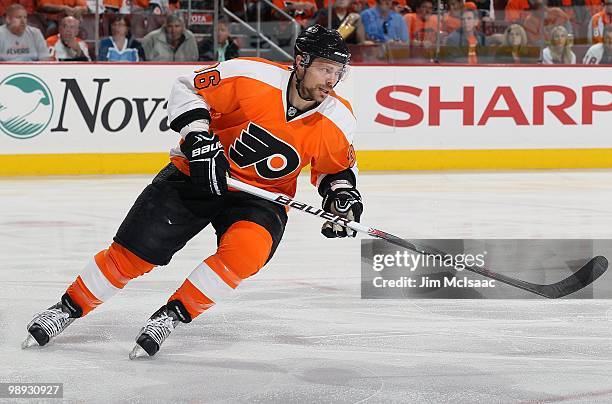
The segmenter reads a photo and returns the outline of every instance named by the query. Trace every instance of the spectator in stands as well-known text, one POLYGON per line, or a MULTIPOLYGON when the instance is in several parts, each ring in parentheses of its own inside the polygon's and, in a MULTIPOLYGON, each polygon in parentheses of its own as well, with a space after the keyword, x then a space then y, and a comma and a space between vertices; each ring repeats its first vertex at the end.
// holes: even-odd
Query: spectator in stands
POLYGON ((49 60, 48 49, 41 31, 37 28, 29 26, 27 24, 28 15, 25 7, 19 4, 13 4, 6 9, 5 20, 5 24, 0 27, 0 61, 28 61, 49 60))
POLYGON ((551 44, 542 51, 542 64, 576 64, 576 56, 571 49, 572 45, 568 37, 569 37, 567 29, 563 26, 555 26, 551 32, 552 39, 551 40, 551 44))
POLYGON ((152 31, 143 38, 142 45, 145 51, 146 60, 153 61, 181 61, 185 62, 198 60, 198 47, 197 42, 193 33, 185 28, 183 19, 176 13, 167 17, 166 22, 162 27, 156 30, 152 31))
POLYGON ((357 12, 355 13, 361 14, 362 12, 370 7, 367 1, 361 0, 352 0, 351 6, 350 8, 352 12, 357 12))
POLYGON ((152 14, 161 15, 166 15, 171 14, 175 12, 180 8, 178 0, 149 0, 149 9, 152 14))
POLYGON ((218 43, 217 47, 213 47, 213 38, 202 40, 199 45, 199 61, 209 61, 216 60, 221 62, 239 57, 239 48, 230 35, 230 29, 229 22, 225 20, 219 20, 217 27, 217 39, 218 43), (215 50, 216 52, 216 59, 215 56, 215 50))
POLYGON ((506 3, 505 12, 505 21, 510 22, 522 22, 526 19, 529 14, 528 12, 530 5, 528 0, 510 0, 506 3))
POLYGON ((416 10, 416 13, 411 13, 404 16, 404 20, 408 28, 409 32, 410 41, 413 46, 417 46, 430 47, 436 43, 436 35, 438 28, 438 21, 437 16, 432 15, 433 9, 433 4, 432 0, 421 0, 416 10))
POLYGON ((570 30, 568 31, 574 34, 581 40, 580 36, 588 31, 588 28, 591 17, 588 7, 585 4, 585 0, 549 0, 549 6, 559 7, 568 17, 570 21, 570 30))
POLYGON ((28 15, 30 15, 36 12, 36 7, 35 0, 20 0, 16 2, 13 0, 0 0, 0 16, 3 16, 7 13, 9 6, 13 5, 17 3, 25 8, 28 15))
POLYGON ((103 0, 98 2, 103 4, 105 14, 106 13, 119 13, 121 12, 126 13, 130 12, 128 4, 125 0, 103 0))
POLYGON ((86 43, 81 39, 77 37, 80 26, 80 21, 72 16, 66 16, 60 21, 59 28, 59 34, 47 38, 47 44, 49 48, 51 59, 59 61, 91 61, 86 43))
POLYGON ((612 25, 612 0, 604 0, 604 8, 593 16, 590 22, 588 32, 587 32, 589 43, 593 43, 595 44, 603 42, 603 33, 606 26, 612 25))
POLYGON ((591 46, 585 55, 583 61, 584 64, 608 64, 612 65, 612 25, 607 25, 603 31, 603 42, 595 44, 591 46))
POLYGON ((97 14, 108 13, 120 13, 118 12, 129 13, 130 11, 128 5, 122 0, 86 0, 87 6, 87 12, 92 14, 99 13, 97 14))
POLYGON ((159 15, 167 15, 171 14, 179 9, 178 0, 129 0, 129 7, 126 0, 103 0, 106 13, 107 12, 135 13, 139 13, 159 15))
POLYGON ((365 10, 361 14, 361 18, 363 22, 366 36, 367 39, 377 42, 400 42, 407 43, 409 39, 408 29, 401 15, 391 10, 392 4, 392 0, 376 0, 376 6, 365 10))
POLYGON ((96 13, 101 14, 105 12, 105 7, 102 1, 92 0, 86 0, 87 8, 87 13, 95 14, 96 13))
POLYGON ((585 6, 587 9, 588 13, 592 16, 596 15, 600 10, 601 12, 603 0, 584 0, 585 6))
POLYGON ((547 0, 534 0, 533 9, 524 22, 524 27, 527 33, 529 43, 538 46, 543 46, 551 40, 551 35, 552 31, 556 26, 563 25, 568 33, 571 33, 571 26, 568 15, 558 7, 548 7, 547 0))
POLYGON ((408 13, 412 12, 411 8, 410 7, 406 2, 406 0, 392 0, 392 10, 397 13, 403 16, 408 13))
POLYGON ((149 8, 150 5, 149 0, 131 0, 130 11, 133 13, 147 13, 151 11, 149 8))
POLYGON ((86 0, 38 0, 38 11, 45 14, 49 24, 48 31, 52 31, 57 27, 57 23, 63 16, 71 16, 79 19, 83 14, 87 13, 88 9, 86 0))
POLYGON ((486 56, 485 40, 484 36, 476 30, 478 23, 478 12, 470 8, 465 8, 462 13, 462 24, 461 28, 455 31, 447 37, 445 46, 442 50, 442 59, 447 62, 475 64, 479 63, 479 57, 486 56))
POLYGON ((145 60, 145 55, 141 44, 136 40, 131 37, 129 29, 129 20, 123 15, 119 14, 111 18, 111 36, 100 40, 98 56, 98 61, 129 62, 137 62, 145 60))
POLYGON ((496 49, 495 56, 495 61, 498 63, 510 64, 523 63, 536 63, 538 60, 540 55, 539 48, 528 46, 527 36, 523 27, 517 24, 512 24, 505 31, 502 45, 496 49))
MULTIPOLYGON (((304 27, 308 26, 309 21, 314 15, 317 9, 317 5, 315 0, 273 0, 273 3, 279 8, 283 10, 304 27)), ((272 10, 272 15, 277 17, 278 13, 274 10, 272 10)))
POLYGON ((494 12, 493 5, 494 2, 491 0, 470 0, 470 2, 474 4, 475 7, 478 12, 480 22, 481 21, 488 21, 486 22, 492 21, 490 17, 492 12, 494 12))
MULTIPOLYGON (((363 44, 367 43, 365 35, 365 30, 359 14, 355 12, 351 12, 352 0, 337 0, 333 3, 331 26, 332 28, 338 30, 347 43, 352 44, 363 44)), ((315 15, 313 24, 318 24, 327 27, 328 23, 328 8, 321 8, 315 15)))
POLYGON ((461 27, 461 16, 463 8, 463 0, 448 0, 447 4, 448 10, 444 15, 442 21, 442 30, 445 34, 449 34, 454 31, 461 27))

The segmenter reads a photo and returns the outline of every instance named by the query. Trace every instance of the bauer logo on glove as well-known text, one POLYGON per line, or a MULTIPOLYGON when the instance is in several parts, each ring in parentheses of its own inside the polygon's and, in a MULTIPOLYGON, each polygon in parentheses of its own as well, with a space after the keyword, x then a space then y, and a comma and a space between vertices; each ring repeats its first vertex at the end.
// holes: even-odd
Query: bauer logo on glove
POLYGON ((189 162, 190 177, 193 184, 204 191, 213 195, 221 196, 227 192, 227 182, 226 178, 229 173, 230 165, 224 153, 222 145, 218 137, 214 133, 202 132, 191 132, 186 135, 183 143, 181 144, 180 149, 187 158, 189 162))
MULTIPOLYGON (((328 212, 347 219, 351 221, 359 222, 363 210, 363 206, 361 196, 359 192, 349 181, 340 180, 332 182, 330 187, 326 193, 322 205, 323 209, 328 212)), ((325 237, 332 238, 355 237, 357 233, 353 230, 345 227, 331 221, 327 221, 323 226, 321 232, 325 237)))
POLYGON ((192 157, 197 157, 201 155, 204 155, 212 151, 218 150, 222 148, 222 144, 219 140, 216 144, 208 144, 199 148, 194 149, 192 153, 192 157))

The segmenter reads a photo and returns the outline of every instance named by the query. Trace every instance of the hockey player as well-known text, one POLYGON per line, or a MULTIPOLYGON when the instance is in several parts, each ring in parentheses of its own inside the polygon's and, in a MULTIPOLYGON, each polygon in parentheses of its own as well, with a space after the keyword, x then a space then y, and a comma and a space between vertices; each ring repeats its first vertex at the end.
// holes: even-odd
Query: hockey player
MULTIPOLYGON (((210 223, 217 233, 217 252, 199 264, 165 304, 150 317, 139 334, 130 358, 155 355, 164 341, 178 324, 190 322, 238 286, 241 281, 255 274, 271 259, 282 237, 287 220, 287 212, 282 206, 227 188, 227 175, 262 188, 294 197, 298 175, 304 166, 311 164, 311 180, 323 198, 323 209, 358 222, 363 209, 360 193, 356 190, 356 168, 352 143, 356 122, 349 103, 335 94, 333 89, 345 74, 350 56, 347 46, 337 32, 317 25, 304 30, 296 40, 293 68, 254 58, 240 58, 203 68, 175 81, 168 103, 169 126, 181 135, 180 145, 171 150, 171 163, 160 172, 140 195, 122 223, 110 247, 96 254, 62 296, 60 302, 36 315, 27 327, 29 334, 22 346, 45 345, 76 319, 84 316, 118 292, 131 280, 169 262, 174 254, 210 223)), ((328 222, 323 225, 322 232, 327 238, 355 236, 352 230, 328 222)))

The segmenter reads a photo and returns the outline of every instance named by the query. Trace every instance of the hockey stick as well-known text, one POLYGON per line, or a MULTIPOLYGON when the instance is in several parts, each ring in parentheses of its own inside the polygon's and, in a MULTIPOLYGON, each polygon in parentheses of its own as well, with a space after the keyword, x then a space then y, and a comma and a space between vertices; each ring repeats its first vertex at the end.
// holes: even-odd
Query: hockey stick
MULTIPOLYGON (((483 267, 465 266, 465 269, 485 277, 493 279, 514 287, 522 289, 547 298, 559 298, 575 292, 589 285, 607 271, 608 261, 604 256, 596 256, 567 278, 553 284, 537 284, 510 277, 487 269, 483 267)), ((228 177, 228 186, 259 197, 321 218, 341 225, 362 233, 384 240, 393 244, 424 255, 437 255, 444 256, 448 254, 433 248, 420 246, 409 242, 394 235, 385 232, 332 214, 323 210, 295 200, 287 196, 267 191, 228 177)))

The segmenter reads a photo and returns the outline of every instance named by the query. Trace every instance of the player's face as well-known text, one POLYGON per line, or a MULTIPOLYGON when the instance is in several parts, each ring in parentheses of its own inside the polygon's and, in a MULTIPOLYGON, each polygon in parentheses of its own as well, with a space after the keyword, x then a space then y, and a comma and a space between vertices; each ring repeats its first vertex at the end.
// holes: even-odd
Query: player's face
POLYGON ((344 72, 344 68, 342 64, 322 59, 315 59, 309 68, 307 68, 305 76, 301 84, 300 92, 308 98, 310 98, 318 102, 322 102, 329 94, 340 79, 341 79, 344 72))
POLYGON ((21 35, 25 31, 27 24, 27 14, 26 10, 19 9, 12 12, 10 16, 7 16, 7 25, 9 30, 15 35, 21 35))

